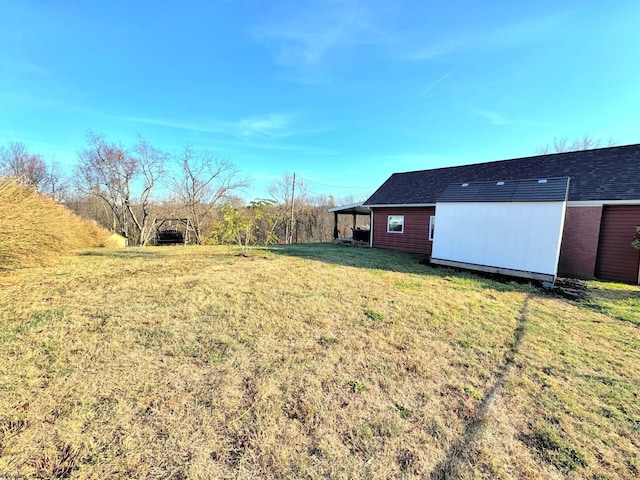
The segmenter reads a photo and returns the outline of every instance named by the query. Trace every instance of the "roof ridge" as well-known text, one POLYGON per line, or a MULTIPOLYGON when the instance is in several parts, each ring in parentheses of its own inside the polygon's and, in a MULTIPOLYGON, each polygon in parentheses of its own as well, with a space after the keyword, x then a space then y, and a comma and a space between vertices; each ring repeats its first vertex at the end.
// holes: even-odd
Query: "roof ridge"
POLYGON ((563 156, 580 155, 589 152, 593 152, 607 150, 614 150, 632 147, 640 147, 640 143, 631 144, 605 147, 600 147, 591 149, 577 150, 565 152, 556 152, 537 155, 533 155, 522 157, 509 158, 497 160, 481 161, 474 163, 469 163, 458 165, 440 167, 423 169, 400 172, 395 172, 391 175, 396 175, 414 173, 428 171, 446 170, 463 167, 498 163, 522 160, 528 160, 536 158, 558 157, 563 156))
POLYGON ((543 155, 430 169, 418 170, 410 172, 394 173, 365 201, 363 205, 406 205, 433 204, 448 184, 460 182, 503 181, 522 179, 535 179, 557 177, 570 177, 569 201, 596 201, 627 200, 640 201, 640 144, 619 146, 543 155))

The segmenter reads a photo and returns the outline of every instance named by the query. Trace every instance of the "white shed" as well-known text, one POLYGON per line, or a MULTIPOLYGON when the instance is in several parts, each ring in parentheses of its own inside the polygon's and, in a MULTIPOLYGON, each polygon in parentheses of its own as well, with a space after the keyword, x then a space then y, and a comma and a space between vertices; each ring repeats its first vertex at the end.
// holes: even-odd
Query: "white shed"
POLYGON ((556 276, 563 229, 569 181, 569 177, 525 180, 462 183, 449 185, 436 202, 435 225, 431 263, 553 282, 556 276))

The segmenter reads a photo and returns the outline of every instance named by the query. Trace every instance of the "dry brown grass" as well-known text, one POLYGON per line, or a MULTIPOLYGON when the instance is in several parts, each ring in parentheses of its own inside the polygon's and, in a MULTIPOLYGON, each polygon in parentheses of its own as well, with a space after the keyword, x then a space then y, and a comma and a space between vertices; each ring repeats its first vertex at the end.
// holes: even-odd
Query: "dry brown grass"
POLYGON ((56 478, 556 478, 637 478, 640 470, 640 381, 638 328, 634 325, 541 293, 532 287, 502 283, 419 265, 415 256, 392 252, 324 246, 290 247, 243 258, 222 247, 174 247, 116 250, 94 249, 57 266, 5 272, 0 300, 0 474, 56 478))
POLYGON ((84 221, 52 199, 38 194, 34 188, 24 185, 9 177, 0 177, 0 218, 2 222, 0 229, 0 271, 15 268, 50 265, 58 261, 61 257, 77 250, 100 245, 110 233, 98 227, 95 223, 84 221))

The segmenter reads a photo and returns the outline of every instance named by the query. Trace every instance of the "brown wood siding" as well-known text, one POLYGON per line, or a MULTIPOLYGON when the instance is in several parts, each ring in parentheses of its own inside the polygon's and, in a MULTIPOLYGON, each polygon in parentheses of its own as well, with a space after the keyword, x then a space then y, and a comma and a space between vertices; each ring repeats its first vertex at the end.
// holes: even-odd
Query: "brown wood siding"
POLYGON ((638 284, 638 272, 640 260, 640 253, 630 246, 635 234, 635 225, 640 225, 640 206, 605 206, 603 212, 598 249, 598 255, 596 265, 596 276, 603 279, 635 284, 638 284))
POLYGON ((602 206, 594 206, 590 207, 568 207, 566 210, 564 227, 559 259, 558 271, 559 275, 590 277, 595 277, 595 270, 602 212, 602 206))
POLYGON ((404 208, 374 208, 373 236, 372 247, 400 250, 410 252, 431 254, 432 246, 432 242, 428 240, 429 236, 429 228, 430 216, 435 215, 435 207, 408 207, 404 208), (404 233, 387 233, 387 223, 388 215, 404 215, 404 233))

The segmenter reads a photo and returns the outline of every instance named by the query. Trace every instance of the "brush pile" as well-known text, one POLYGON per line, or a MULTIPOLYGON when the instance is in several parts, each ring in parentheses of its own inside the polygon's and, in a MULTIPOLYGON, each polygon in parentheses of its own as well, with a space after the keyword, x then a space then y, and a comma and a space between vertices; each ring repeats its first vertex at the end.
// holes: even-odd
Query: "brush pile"
POLYGON ((557 278, 552 289, 553 293, 568 299, 576 301, 581 301, 586 299, 588 295, 587 286, 586 282, 580 279, 568 278, 557 278))
POLYGON ((109 233, 93 222, 84 221, 55 200, 39 194, 33 187, 27 186, 12 178, 0 176, 0 271, 26 267, 49 265, 56 263, 61 256, 73 253, 78 250, 103 244, 109 233))

